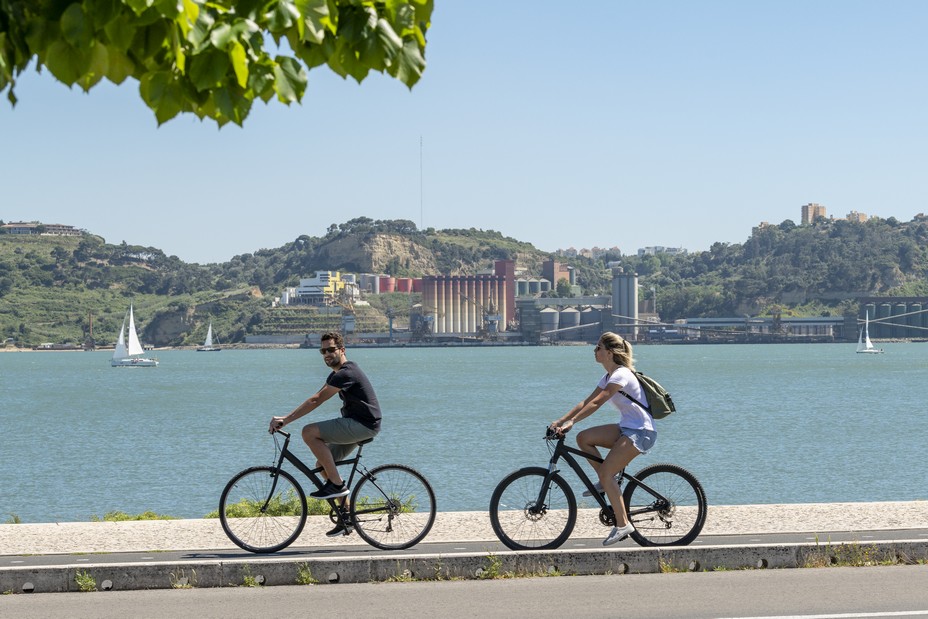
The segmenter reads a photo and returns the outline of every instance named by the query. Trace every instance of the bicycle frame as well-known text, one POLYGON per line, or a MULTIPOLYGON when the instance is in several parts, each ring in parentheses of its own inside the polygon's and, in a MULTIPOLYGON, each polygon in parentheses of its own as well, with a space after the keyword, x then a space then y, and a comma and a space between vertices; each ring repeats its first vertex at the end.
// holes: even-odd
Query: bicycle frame
MULTIPOLYGON (((596 462, 603 463, 604 459, 565 444, 566 436, 560 435, 557 440, 555 448, 548 465, 548 473, 535 504, 535 509, 542 509, 546 502, 546 497, 552 476, 561 472, 557 467, 558 460, 564 459, 577 475, 602 509, 608 512, 612 509, 603 495, 595 489, 594 484, 574 455, 596 462)), ((645 490, 655 498, 655 502, 644 508, 632 510, 626 505, 629 517, 660 510, 670 503, 668 499, 655 490, 625 471, 622 471, 621 475, 623 479, 634 482, 640 487, 645 490)))
MULTIPOLYGON (((288 449, 291 437, 290 433, 278 430, 277 433, 283 435, 285 439, 280 451, 280 455, 275 466, 275 470, 280 470, 285 459, 301 472, 315 485, 317 489, 321 489, 325 482, 318 474, 323 470, 323 466, 311 469, 288 449)), ((369 440, 359 444, 357 452, 354 457, 336 462, 336 465, 352 464, 352 468, 346 483, 351 486, 354 480, 355 475, 359 468, 363 469, 361 475, 366 475, 367 471, 360 463, 363 447, 369 440)), ((277 480, 276 474, 268 498, 261 511, 265 511, 276 490, 277 480)), ((329 503, 335 508, 337 499, 328 499, 329 503)))

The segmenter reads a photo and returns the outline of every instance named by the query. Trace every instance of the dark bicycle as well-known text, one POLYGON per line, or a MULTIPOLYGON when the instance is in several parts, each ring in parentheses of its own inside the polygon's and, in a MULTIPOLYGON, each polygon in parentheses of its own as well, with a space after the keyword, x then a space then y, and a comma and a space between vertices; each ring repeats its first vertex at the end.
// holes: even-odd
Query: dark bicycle
MULTIPOLYGON (((489 510, 493 530, 504 545, 515 550, 558 548, 568 539, 576 523, 578 509, 575 495, 560 473, 557 462, 562 459, 573 469, 600 507, 599 521, 607 527, 615 526, 615 516, 603 492, 598 491, 574 455, 599 462, 604 461, 564 443, 565 437, 556 435, 549 427, 545 437, 551 456, 548 467, 526 467, 511 473, 498 484, 492 495, 489 510)), ((696 539, 705 524, 707 512, 707 503, 702 486, 690 472, 680 466, 665 463, 647 466, 634 475, 621 472, 625 486, 622 494, 629 519, 636 529, 631 536, 640 546, 687 545, 696 539)))
MULTIPOLYGON (((257 553, 273 553, 287 547, 299 537, 307 520, 307 500, 304 491, 292 474, 282 468, 285 460, 302 472, 317 488, 321 488, 325 481, 319 476, 322 466, 312 470, 288 450, 291 434, 277 430, 275 436, 275 465, 248 468, 234 476, 225 487, 220 498, 219 515, 223 530, 234 543, 245 550, 257 553), (282 446, 279 441, 278 435, 285 436, 282 446)), ((388 550, 409 548, 421 541, 430 531, 436 516, 435 496, 431 486, 422 474, 410 467, 398 464, 381 465, 369 470, 360 464, 363 447, 373 439, 360 442, 355 457, 339 461, 336 465, 352 465, 347 484, 353 488, 346 506, 341 498, 329 499, 331 522, 347 527, 353 527, 364 541, 375 547, 388 550)))

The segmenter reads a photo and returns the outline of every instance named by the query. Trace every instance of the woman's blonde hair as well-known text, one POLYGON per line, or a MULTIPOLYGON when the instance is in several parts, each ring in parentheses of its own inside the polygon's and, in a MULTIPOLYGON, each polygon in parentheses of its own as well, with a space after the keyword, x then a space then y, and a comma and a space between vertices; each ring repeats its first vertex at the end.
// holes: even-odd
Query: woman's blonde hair
POLYGON ((604 332, 599 339, 599 344, 612 353, 613 361, 618 364, 634 370, 634 361, 632 347, 630 343, 617 334, 610 332, 604 332))

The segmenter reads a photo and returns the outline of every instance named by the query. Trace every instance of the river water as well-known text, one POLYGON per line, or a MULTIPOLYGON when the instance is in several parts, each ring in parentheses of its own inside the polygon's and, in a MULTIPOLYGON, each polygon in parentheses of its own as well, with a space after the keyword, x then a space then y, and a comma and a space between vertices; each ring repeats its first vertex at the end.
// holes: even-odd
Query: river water
MULTIPOLYGON (((274 350, 229 350, 208 354, 184 350, 160 352, 158 368, 110 368, 108 352, 0 353, 0 523, 15 514, 25 522, 85 521, 113 510, 135 513, 147 511, 194 519, 215 509, 225 481, 246 466, 271 463, 275 447, 266 430, 270 416, 285 414, 321 386, 328 371, 314 350, 278 349, 274 350)), ((925 344, 887 343, 884 355, 857 355, 853 344, 718 345, 636 346, 638 368, 660 380, 673 394, 678 412, 658 422, 659 439, 651 453, 636 460, 632 468, 669 460, 690 469, 703 483, 710 504, 745 504, 908 500, 927 499, 925 445, 928 438, 928 348, 925 344)), ((440 511, 485 511, 496 482, 516 467, 547 464, 543 427, 591 392, 603 370, 594 362, 592 346, 350 349, 347 354, 368 373, 384 408, 384 430, 363 454, 366 465, 400 461, 418 468, 433 482, 440 511)), ((339 414, 333 400, 304 420, 323 419, 339 414)), ((615 420, 615 412, 603 408, 580 427, 615 420)), ((309 449, 299 443, 296 453, 310 460, 309 449)), ((565 476, 579 490, 580 484, 569 470, 565 476)))

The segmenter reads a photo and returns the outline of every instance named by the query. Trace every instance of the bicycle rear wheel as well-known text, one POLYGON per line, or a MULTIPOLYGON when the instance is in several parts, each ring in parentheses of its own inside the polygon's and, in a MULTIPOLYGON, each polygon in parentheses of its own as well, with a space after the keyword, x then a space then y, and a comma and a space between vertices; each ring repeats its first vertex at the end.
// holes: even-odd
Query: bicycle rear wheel
POLYGON ((491 497, 489 512, 492 527, 500 541, 510 549, 519 550, 557 548, 567 540, 575 525, 577 514, 576 498, 564 479, 556 474, 552 476, 542 503, 538 501, 548 473, 547 469, 536 467, 527 467, 511 473, 498 484, 491 497))
POLYGON ((623 493, 623 497, 630 520, 636 529, 630 536, 641 546, 687 545, 697 538, 704 525, 707 513, 707 503, 702 486, 688 470, 673 464, 656 464, 644 468, 635 475, 635 480, 629 481, 623 493))
POLYGON ((266 466, 248 468, 239 473, 228 482, 220 498, 219 517, 223 529, 232 542, 245 550, 256 553, 272 553, 285 548, 298 538, 304 527, 307 517, 307 506, 304 492, 292 475, 285 471, 266 466))
POLYGON ((360 478, 352 493, 350 511, 352 522, 359 536, 374 547, 387 550, 410 548, 423 539, 433 526, 436 515, 436 504, 433 490, 426 478, 416 470, 404 465, 391 464, 376 467, 360 478))

